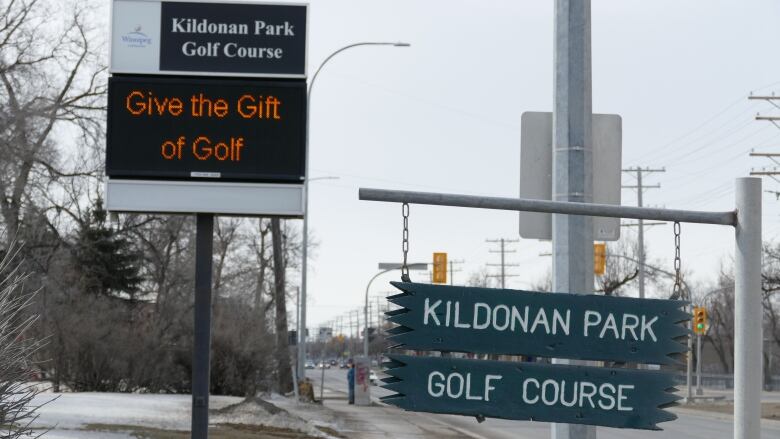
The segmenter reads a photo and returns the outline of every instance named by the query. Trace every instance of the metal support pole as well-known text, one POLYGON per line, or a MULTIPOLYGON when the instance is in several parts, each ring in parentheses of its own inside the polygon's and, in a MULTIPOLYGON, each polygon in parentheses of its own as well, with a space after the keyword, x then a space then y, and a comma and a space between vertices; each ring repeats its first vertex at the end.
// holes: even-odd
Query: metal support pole
POLYGON ((198 213, 196 217, 196 256, 195 279, 194 325, 192 384, 192 406, 191 439, 208 439, 208 420, 210 376, 211 310, 212 268, 213 230, 214 214, 198 213))
MULTIPOLYGON (((299 286, 296 290, 296 328, 297 326, 296 342, 297 344, 296 349, 299 354, 300 344, 302 343, 305 336, 301 331, 301 290, 299 286)), ((298 381, 303 379, 306 377, 300 375, 299 372, 301 368, 299 364, 298 364, 301 360, 300 356, 296 354, 296 360, 294 368, 295 373, 293 374, 295 381, 294 383, 297 390, 298 381)), ((304 370, 305 373, 305 367, 304 370)))
MULTIPOLYGON (((691 402, 693 398, 693 379, 692 375, 693 365, 693 339, 692 335, 688 335, 687 340, 687 347, 688 351, 686 355, 686 402, 691 402)), ((688 329, 692 331, 693 329, 692 324, 689 320, 688 329)), ((689 305, 687 308, 690 313, 691 309, 689 305)))
POLYGON ((364 319, 365 323, 364 327, 365 327, 363 334, 363 355, 368 358, 369 347, 368 334, 368 314, 369 316, 368 309, 369 293, 368 286, 365 294, 364 311, 364 319))
POLYGON ((736 226, 737 216, 735 211, 715 212, 626 206, 589 203, 494 197, 488 197, 465 195, 365 188, 359 188, 359 200, 460 207, 561 214, 640 219, 651 220, 736 226))
POLYGON ((703 390, 701 386, 701 367, 702 361, 701 357, 702 349, 702 337, 700 333, 697 336, 697 345, 696 350, 697 348, 696 359, 696 396, 703 396, 703 390))
POLYGON ((734 439, 751 439, 760 437, 761 398, 763 361, 762 354, 762 325, 761 262, 762 234, 761 178, 737 178, 736 189, 736 203, 738 222, 736 226, 735 271, 735 347, 734 356, 735 362, 734 381, 734 439))
MULTIPOLYGON (((592 126, 591 75, 591 0, 555 0, 555 43, 553 137, 553 200, 588 203, 592 201, 592 126)), ((553 214, 552 219, 553 270, 553 291, 567 291, 585 294, 593 291, 593 222, 592 217, 553 214)), ((581 425, 552 423, 550 436, 554 439, 583 439, 596 437, 596 427, 581 425)), ((555 359, 555 363, 578 364, 572 361, 555 359)))

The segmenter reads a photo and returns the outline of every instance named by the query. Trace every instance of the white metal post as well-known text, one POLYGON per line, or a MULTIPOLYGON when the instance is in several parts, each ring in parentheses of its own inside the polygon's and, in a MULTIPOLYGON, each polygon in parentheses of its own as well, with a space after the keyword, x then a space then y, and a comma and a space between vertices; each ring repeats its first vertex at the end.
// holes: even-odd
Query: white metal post
POLYGON ((734 439, 754 439, 760 437, 761 398, 762 368, 763 364, 762 351, 762 326, 763 318, 761 287, 762 210, 761 178, 748 177, 736 179, 736 205, 737 213, 735 259, 735 334, 734 411, 734 439))

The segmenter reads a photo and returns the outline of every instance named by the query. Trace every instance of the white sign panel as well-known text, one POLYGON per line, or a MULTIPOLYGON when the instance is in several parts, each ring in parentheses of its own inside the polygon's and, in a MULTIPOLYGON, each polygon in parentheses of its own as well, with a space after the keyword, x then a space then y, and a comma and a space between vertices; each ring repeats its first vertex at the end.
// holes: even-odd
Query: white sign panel
MULTIPOLYGON (((529 199, 552 200, 552 112, 523 112, 521 120, 520 198, 529 199)), ((621 201, 622 125, 621 116, 615 115, 593 114, 593 203, 619 205, 621 201)), ((520 212, 520 236, 524 238, 550 240, 552 236, 552 214, 543 213, 520 212)), ((593 217, 594 240, 606 241, 617 240, 620 236, 620 218, 593 217)))
POLYGON ((108 179, 106 187, 106 207, 109 212, 144 212, 184 214, 195 213, 210 213, 228 215, 302 217, 304 212, 303 199, 303 186, 292 184, 268 184, 225 182, 108 179))

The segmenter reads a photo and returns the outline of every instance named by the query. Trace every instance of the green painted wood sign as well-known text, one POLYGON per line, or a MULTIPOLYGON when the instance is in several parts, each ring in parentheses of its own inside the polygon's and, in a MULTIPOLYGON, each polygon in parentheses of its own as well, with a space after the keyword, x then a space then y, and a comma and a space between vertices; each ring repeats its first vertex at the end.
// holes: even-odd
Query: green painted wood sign
POLYGON ((663 409, 674 404, 680 397, 673 394, 673 378, 668 372, 530 363, 524 363, 432 357, 417 357, 389 354, 384 387, 398 393, 381 398, 385 402, 407 410, 511 419, 597 425, 610 427, 659 430, 658 423, 676 419, 676 415, 663 409))
POLYGON ((399 325, 388 331, 391 340, 403 349, 539 356, 543 357, 659 364, 678 364, 687 347, 682 341, 690 332, 681 323, 690 320, 690 315, 681 309, 687 302, 670 300, 640 299, 591 295, 555 294, 514 290, 448 286, 412 283, 392 282, 402 293, 388 297, 389 301, 403 308, 387 312, 388 320, 399 325))

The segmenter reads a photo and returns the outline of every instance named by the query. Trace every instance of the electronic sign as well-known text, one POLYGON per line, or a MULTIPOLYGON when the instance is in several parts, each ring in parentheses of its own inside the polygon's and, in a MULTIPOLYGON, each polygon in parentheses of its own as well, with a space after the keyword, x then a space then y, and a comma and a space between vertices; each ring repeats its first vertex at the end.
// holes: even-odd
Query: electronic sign
POLYGON ((114 76, 109 79, 108 129, 106 173, 110 178, 183 179, 277 183, 302 183, 305 171, 306 85, 301 81, 182 78, 114 76))

